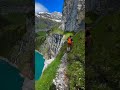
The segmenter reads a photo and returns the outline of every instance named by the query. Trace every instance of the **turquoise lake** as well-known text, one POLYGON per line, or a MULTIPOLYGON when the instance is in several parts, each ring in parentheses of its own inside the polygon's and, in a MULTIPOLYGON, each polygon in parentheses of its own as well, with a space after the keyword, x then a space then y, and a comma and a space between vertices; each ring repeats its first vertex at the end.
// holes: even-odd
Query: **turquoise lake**
POLYGON ((0 60, 0 90, 22 90, 22 87, 24 79, 21 77, 19 73, 20 73, 19 70, 12 66, 8 63, 2 60, 0 60))
POLYGON ((38 80, 40 77, 41 76, 44 65, 44 61, 45 61, 43 57, 39 52, 35 51, 35 80, 38 80))

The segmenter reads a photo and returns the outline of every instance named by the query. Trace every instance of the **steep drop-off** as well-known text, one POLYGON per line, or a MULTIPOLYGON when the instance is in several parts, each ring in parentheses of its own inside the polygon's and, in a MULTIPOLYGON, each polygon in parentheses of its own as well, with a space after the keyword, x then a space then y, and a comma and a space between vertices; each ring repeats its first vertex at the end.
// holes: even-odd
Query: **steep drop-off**
POLYGON ((49 35, 46 39, 45 42, 41 45, 40 50, 40 51, 44 56, 46 60, 53 58, 55 58, 58 53, 60 48, 61 48, 62 42, 61 44, 61 40, 63 36, 64 35, 57 34, 51 34, 53 35, 49 35))

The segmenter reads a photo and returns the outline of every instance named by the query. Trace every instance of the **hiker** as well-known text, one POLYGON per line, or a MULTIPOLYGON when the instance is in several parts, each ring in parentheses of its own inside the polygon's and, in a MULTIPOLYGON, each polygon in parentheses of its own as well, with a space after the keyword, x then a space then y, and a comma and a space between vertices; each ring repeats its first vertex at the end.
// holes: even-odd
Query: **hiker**
POLYGON ((68 47, 67 46, 67 51, 70 51, 72 48, 73 43, 72 36, 68 37, 67 41, 68 47))

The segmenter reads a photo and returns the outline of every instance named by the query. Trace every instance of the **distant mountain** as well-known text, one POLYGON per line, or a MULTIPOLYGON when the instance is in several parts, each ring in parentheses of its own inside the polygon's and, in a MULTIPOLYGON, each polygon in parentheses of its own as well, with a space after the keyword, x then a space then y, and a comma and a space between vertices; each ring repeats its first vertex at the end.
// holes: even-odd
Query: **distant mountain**
POLYGON ((47 31, 51 29, 52 27, 57 25, 58 27, 61 23, 62 18, 62 14, 59 12, 47 13, 49 12, 40 12, 36 14, 35 15, 35 26, 36 32, 39 31, 47 31))
POLYGON ((51 21, 61 22, 62 16, 63 15, 59 12, 47 13, 49 12, 38 12, 40 13, 36 14, 36 16, 41 18, 48 19, 53 20, 51 21))

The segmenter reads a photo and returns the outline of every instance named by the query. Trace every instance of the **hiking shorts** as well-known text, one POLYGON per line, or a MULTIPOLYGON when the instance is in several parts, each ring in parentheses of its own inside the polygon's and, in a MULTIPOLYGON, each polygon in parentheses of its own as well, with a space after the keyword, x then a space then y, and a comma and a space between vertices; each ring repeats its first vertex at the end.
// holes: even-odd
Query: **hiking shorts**
POLYGON ((72 43, 68 43, 68 47, 71 47, 72 45, 72 43))

